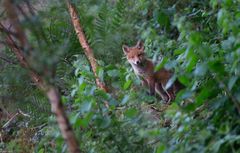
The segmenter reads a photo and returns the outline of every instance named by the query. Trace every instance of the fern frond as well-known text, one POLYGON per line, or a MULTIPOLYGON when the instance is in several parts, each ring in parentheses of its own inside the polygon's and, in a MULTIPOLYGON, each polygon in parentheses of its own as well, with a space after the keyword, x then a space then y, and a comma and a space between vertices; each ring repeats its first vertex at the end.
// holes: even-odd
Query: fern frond
POLYGON ((125 5, 125 0, 118 0, 116 5, 116 9, 114 11, 114 15, 112 20, 113 26, 114 29, 118 28, 123 22, 124 18, 124 15, 126 11, 125 10, 126 6, 125 5))

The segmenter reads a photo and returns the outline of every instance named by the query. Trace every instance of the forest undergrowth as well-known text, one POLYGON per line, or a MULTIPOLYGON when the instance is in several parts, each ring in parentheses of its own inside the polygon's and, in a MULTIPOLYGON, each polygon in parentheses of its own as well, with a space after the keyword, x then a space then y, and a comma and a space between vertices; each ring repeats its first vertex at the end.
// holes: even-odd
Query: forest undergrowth
MULTIPOLYGON (((240 2, 236 0, 171 0, 167 1, 159 0, 101 0, 72 0, 71 4, 76 7, 77 15, 88 43, 96 59, 96 69, 95 73, 86 53, 86 49, 78 38, 79 34, 76 30, 67 2, 55 0, 49 1, 38 1, 14 0, 11 1, 19 21, 5 29, 0 26, 0 152, 35 152, 39 153, 58 152, 71 152, 70 146, 66 138, 57 113, 54 109, 49 89, 58 89, 55 95, 59 95, 62 104, 66 118, 77 142, 77 147, 81 152, 120 153, 240 153, 240 78, 240 2), (122 50, 123 43, 132 46, 139 40, 143 40, 145 48, 146 56, 156 63, 156 70, 163 68, 174 71, 174 75, 168 81, 169 86, 177 79, 186 87, 176 94, 176 99, 169 105, 158 98, 148 94, 148 89, 141 86, 141 81, 135 75, 122 50), (96 82, 96 78, 106 86, 107 90, 102 90, 96 82), (9 43, 8 35, 13 36, 16 47, 9 43), (18 48, 25 58, 20 58, 14 49, 18 48), (19 29, 23 32, 25 40, 19 38, 19 29), (11 28, 16 28, 13 32, 11 28)), ((7 26, 13 20, 11 11, 4 5, 4 1, 0 1, 0 23, 7 26)))

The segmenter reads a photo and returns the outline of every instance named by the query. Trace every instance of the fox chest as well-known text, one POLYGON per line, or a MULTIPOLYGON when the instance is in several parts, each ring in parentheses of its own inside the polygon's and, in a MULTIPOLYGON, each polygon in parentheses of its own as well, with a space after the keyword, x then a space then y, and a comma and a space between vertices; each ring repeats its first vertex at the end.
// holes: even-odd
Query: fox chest
POLYGON ((142 77, 146 78, 147 77, 151 77, 153 74, 153 72, 151 72, 144 68, 133 66, 134 73, 139 76, 142 77))

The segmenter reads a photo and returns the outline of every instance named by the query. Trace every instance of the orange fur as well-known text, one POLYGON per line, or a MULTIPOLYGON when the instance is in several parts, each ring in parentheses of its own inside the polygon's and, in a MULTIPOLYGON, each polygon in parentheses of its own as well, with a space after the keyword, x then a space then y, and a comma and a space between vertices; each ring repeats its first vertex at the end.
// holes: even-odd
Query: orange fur
POLYGON ((143 42, 139 41, 138 42, 135 46, 131 47, 129 47, 125 45, 122 46, 123 51, 126 56, 128 61, 131 65, 133 69, 135 74, 142 80, 142 85, 144 85, 148 87, 150 91, 150 95, 155 95, 156 92, 162 99, 168 103, 174 99, 175 97, 174 88, 175 90, 174 85, 167 90, 165 89, 164 88, 170 78, 172 77, 173 73, 170 71, 163 68, 155 72, 154 71, 154 65, 152 61, 145 57, 144 51, 144 47, 143 42))

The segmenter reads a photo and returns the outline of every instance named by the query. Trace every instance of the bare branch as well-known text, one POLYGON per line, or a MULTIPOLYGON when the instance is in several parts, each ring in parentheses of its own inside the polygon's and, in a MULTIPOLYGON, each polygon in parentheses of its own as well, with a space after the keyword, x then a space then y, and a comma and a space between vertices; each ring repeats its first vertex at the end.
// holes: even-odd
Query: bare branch
POLYGON ((16 36, 18 35, 14 32, 9 30, 11 28, 6 28, 0 21, 0 31, 3 33, 17 37, 16 36))
POLYGON ((28 9, 31 14, 31 15, 35 15, 35 14, 34 10, 32 6, 29 2, 28 0, 24 0, 24 1, 27 5, 28 9))
POLYGON ((30 19, 27 14, 22 7, 18 4, 19 5, 16 5, 17 8, 24 17, 25 19, 29 20, 30 19))
POLYGON ((30 117, 28 118, 32 117, 30 115, 23 112, 22 110, 18 109, 18 113, 24 116, 25 117, 30 117))
POLYGON ((19 114, 19 112, 18 112, 10 118, 2 127, 2 129, 6 128, 19 114))
POLYGON ((27 114, 22 112, 19 108, 17 112, 17 113, 10 118, 2 127, 2 129, 6 128, 18 115, 21 115, 25 117, 29 117, 31 116, 27 114))
MULTIPOLYGON (((78 143, 72 129, 64 109, 61 99, 61 97, 57 89, 53 86, 49 84, 44 80, 42 76, 41 76, 32 69, 31 68, 21 48, 17 47, 15 42, 9 34, 6 39, 6 41, 11 45, 9 45, 17 57, 18 60, 22 67, 28 70, 30 75, 32 79, 40 89, 42 89, 46 94, 51 104, 52 111, 56 116, 57 121, 62 134, 68 145, 70 153, 80 153, 79 146, 78 148, 78 143)), ((7 13, 8 16, 17 34, 17 39, 20 43, 20 46, 25 49, 31 49, 26 36, 23 30, 19 21, 18 15, 16 11, 16 7, 11 3, 13 2, 9 0, 5 0, 5 6, 7 13)))
MULTIPOLYGON (((96 83, 98 87, 99 88, 106 92, 108 92, 108 88, 107 87, 99 78, 97 74, 97 69, 98 65, 94 56, 93 50, 92 49, 89 45, 82 28, 80 22, 80 21, 77 14, 78 14, 76 9, 74 5, 69 1, 71 0, 66 0, 66 1, 71 18, 72 22, 73 25, 76 33, 78 37, 79 41, 81 45, 84 50, 84 52, 90 64, 95 77, 96 83)), ((104 105, 108 108, 109 108, 109 105, 107 101, 104 101, 104 105)))
POLYGON ((98 65, 94 56, 92 49, 89 45, 82 28, 80 22, 80 21, 77 14, 78 14, 76 9, 74 5, 69 1, 71 0, 66 0, 68 8, 74 28, 78 37, 79 41, 81 45, 84 50, 84 52, 86 56, 87 57, 90 64, 93 72, 95 76, 97 86, 101 89, 107 92, 108 91, 106 86, 105 86, 104 82, 102 82, 99 78, 97 74, 97 69, 98 65))

